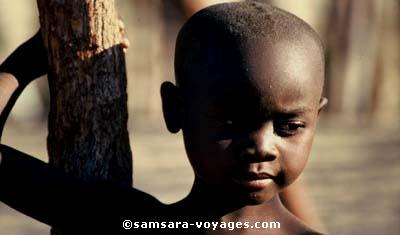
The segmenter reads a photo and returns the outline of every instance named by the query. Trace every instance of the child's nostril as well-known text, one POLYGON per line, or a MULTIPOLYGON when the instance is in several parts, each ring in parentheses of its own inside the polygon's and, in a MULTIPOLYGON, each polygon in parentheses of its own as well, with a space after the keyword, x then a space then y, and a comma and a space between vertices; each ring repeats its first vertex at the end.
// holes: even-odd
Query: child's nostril
POLYGON ((276 159, 276 155, 271 153, 272 152, 267 151, 264 149, 259 149, 256 147, 254 148, 247 148, 241 152, 240 152, 239 156, 240 160, 246 162, 250 163, 253 162, 272 161, 276 159))

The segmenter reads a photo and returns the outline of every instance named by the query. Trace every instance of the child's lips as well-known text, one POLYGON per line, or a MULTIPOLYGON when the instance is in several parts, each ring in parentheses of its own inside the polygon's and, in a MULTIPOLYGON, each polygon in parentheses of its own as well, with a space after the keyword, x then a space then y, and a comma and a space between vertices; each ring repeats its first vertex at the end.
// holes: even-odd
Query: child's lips
POLYGON ((234 183, 235 182, 240 185, 247 189, 252 190, 261 190, 263 189, 273 182, 274 181, 270 178, 266 179, 252 180, 238 180, 234 179, 234 183))
POLYGON ((272 183, 273 183, 274 179, 273 178, 275 177, 270 174, 265 172, 258 173, 252 172, 243 172, 238 174, 234 175, 233 180, 235 183, 247 189, 252 190, 261 190, 263 189, 272 183))

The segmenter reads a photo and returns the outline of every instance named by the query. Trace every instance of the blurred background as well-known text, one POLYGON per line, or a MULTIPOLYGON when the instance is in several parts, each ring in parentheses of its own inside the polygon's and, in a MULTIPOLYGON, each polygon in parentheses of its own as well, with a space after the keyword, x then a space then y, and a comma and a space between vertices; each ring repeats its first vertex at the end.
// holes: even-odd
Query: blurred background
MULTIPOLYGON (((325 93, 329 100, 328 108, 323 112, 311 157, 304 174, 309 192, 314 200, 320 216, 330 234, 400 234, 400 149, 400 7, 400 0, 339 0, 286 0, 269 2, 298 16, 310 24, 320 35, 325 45, 327 62, 325 93)), ((167 203, 174 202, 184 197, 190 189, 194 177, 186 158, 180 134, 172 135, 167 132, 162 118, 159 88, 162 81, 174 81, 173 60, 175 40, 179 29, 188 17, 201 8, 222 1, 212 0, 116 0, 117 6, 126 26, 127 35, 131 44, 127 54, 129 123, 134 160, 134 182, 136 187, 152 194, 167 203)), ((21 96, 8 121, 3 138, 4 143, 47 161, 46 147, 48 98, 47 78, 42 78, 32 83, 21 96)), ((4 60, 16 47, 35 33, 39 27, 36 0, 0 0, 0 61, 4 60)), ((0 234, 15 235, 34 235, 49 234, 49 227, 19 213, 0 203, 0 234)))

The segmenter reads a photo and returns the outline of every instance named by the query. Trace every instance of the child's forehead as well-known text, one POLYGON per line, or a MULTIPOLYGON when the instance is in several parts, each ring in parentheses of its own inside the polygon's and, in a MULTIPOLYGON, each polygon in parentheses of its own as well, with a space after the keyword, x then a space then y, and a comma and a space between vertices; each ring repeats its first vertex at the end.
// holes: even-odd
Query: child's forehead
POLYGON ((313 86, 299 82, 285 83, 278 82, 272 83, 261 79, 255 83, 255 79, 251 80, 241 79, 233 80, 222 82, 215 81, 216 87, 209 83, 203 87, 199 87, 196 92, 193 92, 191 98, 194 102, 194 107, 199 110, 203 110, 207 112, 223 113, 228 112, 241 112, 249 114, 268 113, 288 113, 300 110, 312 110, 317 108, 320 97, 320 89, 313 86))
POLYGON ((201 102, 210 107, 217 106, 221 111, 229 109, 252 110, 259 109, 263 106, 268 106, 265 110, 271 108, 275 110, 312 108, 317 106, 322 91, 323 67, 322 62, 317 60, 310 51, 300 45, 284 44, 269 44, 254 41, 241 44, 232 50, 228 57, 218 59, 211 57, 214 66, 207 66, 207 75, 194 78, 197 80, 195 89, 188 92, 193 95, 196 93, 200 94, 201 102))
POLYGON ((324 66, 318 51, 313 51, 299 43, 283 42, 271 44, 263 41, 253 41, 249 42, 243 42, 232 48, 226 47, 224 53, 212 51, 206 60, 194 66, 192 78, 212 90, 225 90, 237 92, 243 92, 251 88, 256 89, 258 93, 273 92, 278 92, 283 89, 289 88, 294 89, 306 89, 307 86, 317 87, 322 87, 322 82, 324 74, 324 66), (262 90, 273 87, 267 91, 262 90))

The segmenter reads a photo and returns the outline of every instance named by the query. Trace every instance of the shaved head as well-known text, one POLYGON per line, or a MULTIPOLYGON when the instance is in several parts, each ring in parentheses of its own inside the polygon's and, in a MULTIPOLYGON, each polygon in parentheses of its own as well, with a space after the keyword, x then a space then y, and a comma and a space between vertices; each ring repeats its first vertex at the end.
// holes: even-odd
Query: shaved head
POLYGON ((177 39, 175 61, 176 85, 165 81, 161 87, 164 117, 168 128, 173 134, 182 130, 187 155, 195 173, 195 188, 202 184, 206 185, 205 192, 216 191, 211 195, 220 195, 224 203, 231 200, 240 205, 259 205, 271 200, 285 187, 291 184, 303 171, 309 155, 320 110, 326 103, 326 99, 321 96, 324 76, 324 59, 322 45, 317 35, 304 21, 289 13, 269 5, 254 1, 215 5, 202 10, 191 17, 181 30, 177 39), (276 176, 263 186, 252 184, 250 179, 236 175, 245 172, 263 172, 276 176))
POLYGON ((180 31, 176 44, 175 65, 175 71, 177 86, 186 89, 192 90, 189 85, 203 82, 208 78, 226 78, 226 70, 231 70, 230 75, 238 74, 238 69, 245 69, 242 63, 245 57, 249 57, 248 47, 255 51, 254 44, 261 48, 267 45, 271 47, 285 45, 287 51, 293 48, 298 52, 304 53, 304 58, 312 60, 321 67, 321 75, 318 79, 322 90, 324 69, 324 56, 322 43, 314 30, 304 21, 292 14, 268 4, 254 1, 219 4, 203 9, 190 18, 180 31))

